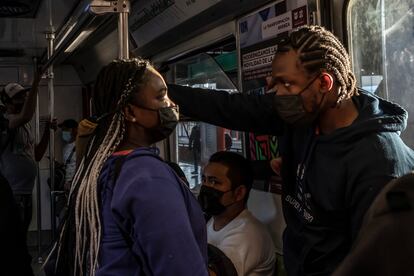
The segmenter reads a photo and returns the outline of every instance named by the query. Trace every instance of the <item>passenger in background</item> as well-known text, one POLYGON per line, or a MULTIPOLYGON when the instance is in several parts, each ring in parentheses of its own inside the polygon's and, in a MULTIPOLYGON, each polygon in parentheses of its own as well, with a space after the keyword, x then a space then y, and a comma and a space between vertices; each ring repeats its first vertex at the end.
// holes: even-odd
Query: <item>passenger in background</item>
POLYGON ((404 144, 400 136, 407 123, 407 112, 398 105, 357 88, 349 57, 343 45, 332 33, 319 26, 304 26, 279 42, 272 64, 272 77, 268 87, 275 92, 263 95, 229 94, 224 92, 169 85, 170 97, 179 105, 182 113, 195 119, 226 128, 278 136, 283 184, 282 205, 287 226, 283 236, 284 263, 289 275, 331 275, 347 254, 359 231, 364 214, 378 193, 389 181, 414 169, 414 152, 404 144))
POLYGON ((158 151, 150 146, 168 137, 174 130, 179 119, 178 109, 168 98, 166 85, 162 77, 147 61, 139 59, 115 61, 104 67, 98 75, 92 97, 97 124, 96 128, 90 140, 87 152, 73 181, 69 201, 68 215, 61 232, 59 240, 50 256, 58 258, 56 264, 51 263, 52 275, 155 275, 208 276, 207 261, 207 248, 205 223, 201 209, 196 199, 173 171, 158 155, 158 151))
POLYGON ((232 139, 231 135, 227 132, 225 134, 225 149, 226 151, 230 151, 232 147, 232 139))
POLYGON ((4 119, 8 122, 6 129, 1 131, 0 142, 0 171, 7 180, 11 187, 21 216, 26 233, 31 222, 32 212, 32 192, 37 174, 36 161, 40 161, 46 151, 49 140, 50 128, 56 127, 54 122, 47 121, 40 143, 35 146, 31 128, 29 123, 32 118, 34 113, 38 86, 41 78, 41 74, 36 74, 31 89, 26 89, 16 83, 11 83, 5 86, 0 93, 0 96, 5 106, 4 119))
MULTIPOLYGON (((33 276, 33 272, 31 266, 31 258, 28 252, 26 241, 26 237, 22 222, 20 217, 19 210, 14 199, 12 191, 8 182, 0 173, 0 242, 3 253, 0 262, 1 275, 12 275, 33 276)), ((8 121, 2 116, 0 116, 0 130, 5 130, 8 126, 8 121)), ((5 111, 5 107, 0 98, 0 115, 5 111)))
POLYGON ((199 196, 199 201, 202 207, 203 211, 212 216, 207 225, 207 231, 208 243, 220 249, 233 263, 237 271, 237 275, 242 276, 254 275, 255 276, 263 275, 269 276, 274 275, 275 263, 275 251, 272 240, 265 226, 253 216, 247 208, 247 203, 253 180, 253 173, 249 161, 237 153, 223 151, 215 153, 211 156, 208 163, 204 168, 202 176, 202 184, 199 196))
POLYGON ((63 148, 63 163, 65 171, 65 178, 64 189, 67 191, 71 190, 69 189, 76 171, 76 151, 75 142, 77 135, 78 124, 76 120, 72 119, 66 119, 62 123, 58 125, 62 131, 62 139, 65 144, 63 148))
POLYGON ((192 174, 198 174, 199 172, 199 166, 201 151, 201 135, 200 124, 197 123, 192 129, 190 134, 189 141, 189 148, 193 153, 194 171, 193 169, 192 174))

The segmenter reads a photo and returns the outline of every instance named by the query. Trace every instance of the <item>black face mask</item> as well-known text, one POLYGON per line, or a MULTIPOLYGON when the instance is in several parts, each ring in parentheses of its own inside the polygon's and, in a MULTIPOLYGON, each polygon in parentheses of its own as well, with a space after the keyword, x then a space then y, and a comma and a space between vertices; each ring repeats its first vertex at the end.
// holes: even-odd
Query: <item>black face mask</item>
POLYGON ((228 192, 232 191, 231 189, 227 191, 223 192, 205 185, 202 185, 200 191, 198 198, 199 203, 200 203, 202 210, 207 214, 212 216, 216 216, 221 214, 227 209, 225 208, 231 205, 231 204, 227 206, 224 206, 220 201, 223 195, 228 192))
POLYGON ((314 112, 308 112, 305 110, 303 100, 301 94, 308 89, 313 82, 320 76, 318 75, 303 89, 298 93, 294 95, 280 95, 282 96, 275 95, 274 100, 275 109, 277 110, 279 117, 287 123, 296 127, 307 126, 314 122, 319 114, 321 103, 322 105, 323 98, 314 112))
POLYGON ((158 112, 159 120, 159 125, 151 129, 154 135, 155 142, 161 141, 162 140, 166 138, 173 132, 177 125, 179 120, 179 108, 176 104, 175 106, 166 107, 158 109, 153 109, 141 106, 139 106, 140 108, 156 112, 158 112))

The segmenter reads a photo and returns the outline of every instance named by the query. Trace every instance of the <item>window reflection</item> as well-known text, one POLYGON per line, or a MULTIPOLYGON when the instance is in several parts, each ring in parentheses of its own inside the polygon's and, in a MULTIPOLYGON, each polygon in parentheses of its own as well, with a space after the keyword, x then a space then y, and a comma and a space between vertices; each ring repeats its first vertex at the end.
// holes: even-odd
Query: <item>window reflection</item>
POLYGON ((414 147, 414 102, 412 93, 414 85, 414 34, 414 0, 366 0, 362 1, 352 0, 349 5, 348 16, 350 49, 354 70, 356 74, 359 86, 370 92, 375 93, 390 100, 398 103, 404 107, 409 113, 407 128, 401 135, 404 140, 410 147, 414 147))
MULTIPOLYGON (((184 172, 188 180, 192 190, 197 194, 201 180, 201 171, 203 166, 207 163, 210 156, 215 152, 227 150, 242 153, 243 151, 242 133, 200 122, 194 121, 185 121, 178 124, 176 132, 177 162, 184 172)), ((175 81, 177 84, 200 88, 212 89, 225 91, 229 93, 238 93, 234 83, 234 77, 237 76, 237 61, 235 52, 224 52, 213 57, 210 55, 202 54, 186 59, 175 64, 175 81), (219 64, 217 60, 225 61, 227 63, 219 64), (222 71, 224 66, 226 72, 222 71)))

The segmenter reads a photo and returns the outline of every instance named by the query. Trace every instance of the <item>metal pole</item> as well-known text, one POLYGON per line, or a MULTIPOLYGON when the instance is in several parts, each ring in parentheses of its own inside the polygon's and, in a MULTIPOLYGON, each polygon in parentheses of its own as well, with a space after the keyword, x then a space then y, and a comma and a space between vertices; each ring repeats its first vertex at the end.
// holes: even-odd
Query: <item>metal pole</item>
POLYGON ((386 21, 385 12, 385 8, 386 8, 385 4, 385 0, 381 0, 381 25, 382 45, 382 53, 383 81, 383 94, 388 101, 389 97, 388 89, 387 66, 387 60, 386 53, 387 55, 386 44, 386 37, 385 33, 386 27, 385 19, 386 21))
POLYGON ((315 3, 316 1, 316 24, 318 25, 322 25, 321 14, 321 5, 320 0, 316 0, 315 3))
POLYGON ((128 59, 129 57, 129 44, 128 23, 128 12, 120 12, 118 16, 118 28, 119 48, 119 53, 118 58, 121 59, 128 59))
MULTIPOLYGON (((54 153, 55 148, 54 131, 51 130, 50 134, 49 143, 49 152, 50 172, 51 194, 50 192, 51 198, 51 217, 52 239, 56 238, 55 237, 55 228, 56 230, 55 223, 56 225, 54 210, 54 200, 52 192, 55 190, 55 166, 54 162, 55 158, 55 151, 54 153)), ((49 109, 50 121, 55 117, 54 112, 54 75, 53 64, 48 69, 48 83, 49 105, 49 109)), ((46 37, 48 41, 48 59, 53 55, 54 49, 54 41, 55 35, 53 31, 46 33, 46 37)))
POLYGON ((111 13, 118 13, 118 43, 119 47, 118 58, 121 59, 129 59, 129 44, 128 21, 128 16, 130 9, 130 0, 109 1, 97 0, 92 0, 89 6, 89 10, 93 13, 99 15, 111 13))
MULTIPOLYGON (((240 93, 244 93, 243 88, 243 74, 242 61, 242 57, 240 43, 240 21, 236 21, 236 47, 237 51, 238 69, 237 73, 238 77, 238 92, 240 93)), ((241 133, 241 138, 242 152, 243 156, 248 157, 247 153, 249 152, 247 149, 246 137, 245 136, 249 134, 247 133, 241 133)))
MULTIPOLYGON (((42 251, 41 246, 41 233, 42 229, 41 210, 41 183, 39 163, 37 161, 36 163, 37 174, 36 185, 36 195, 37 217, 37 234, 38 256, 38 262, 39 264, 43 263, 43 260, 41 255, 42 251)), ((40 140, 40 120, 39 93, 37 93, 36 103, 35 118, 35 141, 36 145, 39 144, 40 140)), ((38 73, 37 72, 37 60, 38 59, 34 58, 34 74, 38 73)))

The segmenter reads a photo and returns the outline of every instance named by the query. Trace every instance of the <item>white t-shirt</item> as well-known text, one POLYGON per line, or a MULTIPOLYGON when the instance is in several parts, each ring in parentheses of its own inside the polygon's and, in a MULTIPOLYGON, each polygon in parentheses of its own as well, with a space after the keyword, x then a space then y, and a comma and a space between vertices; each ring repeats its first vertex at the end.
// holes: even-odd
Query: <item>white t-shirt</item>
POLYGON ((259 221, 246 209, 219 231, 213 230, 214 218, 209 221, 207 225, 207 230, 208 242, 221 250, 233 263, 239 276, 260 276, 264 275, 269 276, 273 275, 275 267, 275 251, 272 239, 265 226, 259 221))

